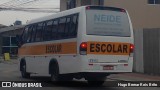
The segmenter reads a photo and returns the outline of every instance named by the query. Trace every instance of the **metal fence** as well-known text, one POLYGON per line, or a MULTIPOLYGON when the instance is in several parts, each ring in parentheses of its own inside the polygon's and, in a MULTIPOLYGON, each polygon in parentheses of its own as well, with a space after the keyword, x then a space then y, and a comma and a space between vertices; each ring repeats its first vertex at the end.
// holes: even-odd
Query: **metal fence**
POLYGON ((134 64, 134 71, 137 72, 149 74, 160 75, 160 55, 159 57, 160 53, 160 28, 155 28, 157 29, 148 29, 138 30, 134 30, 135 40, 135 47, 134 64))

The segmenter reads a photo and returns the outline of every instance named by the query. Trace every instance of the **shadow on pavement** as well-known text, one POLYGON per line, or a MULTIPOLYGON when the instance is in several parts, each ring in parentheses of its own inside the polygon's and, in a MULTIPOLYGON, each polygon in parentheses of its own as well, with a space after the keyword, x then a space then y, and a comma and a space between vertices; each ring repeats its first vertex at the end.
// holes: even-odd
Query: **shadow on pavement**
POLYGON ((76 80, 70 81, 65 81, 57 83, 53 82, 50 81, 50 77, 44 76, 31 76, 29 79, 34 81, 43 83, 46 87, 77 87, 75 88, 80 87, 92 87, 97 88, 95 87, 100 88, 104 88, 105 86, 106 85, 98 86, 100 87, 96 86, 91 86, 85 81, 77 81, 79 80, 75 81, 76 80))

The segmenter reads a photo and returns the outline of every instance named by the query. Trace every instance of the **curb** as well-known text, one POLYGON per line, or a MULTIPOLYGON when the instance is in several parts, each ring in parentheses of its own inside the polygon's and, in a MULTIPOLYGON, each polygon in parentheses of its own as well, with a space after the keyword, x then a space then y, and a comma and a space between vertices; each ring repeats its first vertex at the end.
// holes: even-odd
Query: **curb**
POLYGON ((125 73, 123 74, 115 74, 110 76, 109 78, 114 79, 120 80, 131 81, 160 81, 160 76, 154 76, 140 73, 125 73))
POLYGON ((0 63, 9 64, 17 64, 18 63, 18 59, 11 59, 7 61, 0 59, 0 63))

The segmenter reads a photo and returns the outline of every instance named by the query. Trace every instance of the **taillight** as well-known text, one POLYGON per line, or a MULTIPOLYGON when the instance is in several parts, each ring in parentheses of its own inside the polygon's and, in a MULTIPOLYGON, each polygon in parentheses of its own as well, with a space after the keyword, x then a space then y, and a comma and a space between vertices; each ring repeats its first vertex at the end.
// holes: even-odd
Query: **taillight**
POLYGON ((133 53, 134 49, 134 45, 132 44, 130 44, 130 53, 133 53))
POLYGON ((90 6, 88 6, 87 5, 86 10, 90 10, 90 6))
POLYGON ((125 9, 123 9, 120 11, 125 13, 126 12, 125 9))
POLYGON ((80 51, 81 56, 82 55, 86 55, 87 53, 87 43, 86 42, 82 42, 80 45, 80 50, 79 48, 80 51))

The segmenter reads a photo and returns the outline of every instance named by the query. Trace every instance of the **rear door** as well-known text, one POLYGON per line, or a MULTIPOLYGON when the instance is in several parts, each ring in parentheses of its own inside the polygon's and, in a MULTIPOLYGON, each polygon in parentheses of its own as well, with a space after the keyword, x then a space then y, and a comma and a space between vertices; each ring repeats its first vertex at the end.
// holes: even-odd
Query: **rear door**
POLYGON ((116 8, 98 7, 91 7, 87 9, 86 10, 86 31, 87 49, 87 53, 88 59, 92 59, 90 60, 96 62, 115 63, 121 63, 119 62, 127 63, 129 58, 131 44, 133 44, 133 34, 131 26, 127 12, 123 9, 116 8))

